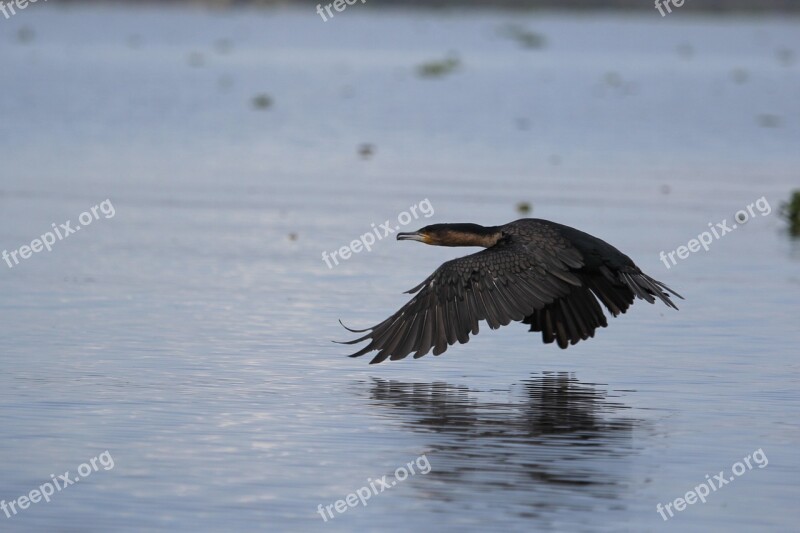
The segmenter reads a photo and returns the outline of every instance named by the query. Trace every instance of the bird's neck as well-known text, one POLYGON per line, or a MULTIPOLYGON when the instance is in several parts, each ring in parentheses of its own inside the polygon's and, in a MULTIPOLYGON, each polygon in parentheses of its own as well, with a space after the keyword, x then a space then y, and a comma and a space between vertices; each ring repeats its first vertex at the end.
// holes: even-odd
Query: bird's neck
POLYGON ((475 224, 454 224, 448 230, 446 239, 439 245, 448 246, 474 246, 488 248, 494 246, 503 235, 498 227, 486 227, 475 224))

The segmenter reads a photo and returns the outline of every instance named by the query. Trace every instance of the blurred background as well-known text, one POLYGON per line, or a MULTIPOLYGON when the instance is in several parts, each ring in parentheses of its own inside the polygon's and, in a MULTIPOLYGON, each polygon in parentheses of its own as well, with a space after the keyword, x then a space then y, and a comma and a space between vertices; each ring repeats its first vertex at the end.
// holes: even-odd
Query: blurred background
POLYGON ((328 13, 316 2, 39 2, 21 5, 6 1, 0 8, 0 246, 21 259, 0 262, 0 429, 0 501, 11 502, 107 450, 115 463, 37 504, 0 516, 1 531, 562 531, 765 531, 793 531, 798 521, 800 378, 797 323, 800 189, 800 22, 797 1, 690 0, 662 15, 652 1, 358 2, 328 13), (616 245, 649 274, 684 295, 679 311, 640 302, 589 340, 561 352, 518 324, 481 334, 441 355, 374 366, 345 356, 354 348, 330 343, 352 337, 337 321, 359 329, 378 323, 405 303, 408 291, 445 261, 472 251, 384 240, 330 267, 323 258, 383 223, 410 231, 442 221, 499 225, 521 217, 544 218, 579 228, 616 245), (769 461, 666 521, 656 510, 760 448, 769 461), (423 455, 432 468, 325 522, 317 510, 423 455), (768 207, 710 245, 669 267, 659 258, 758 201, 768 207), (68 220, 82 229, 44 250, 19 254, 23 247, 68 220), (107 200, 115 212, 86 224, 79 217, 107 200), (427 200, 431 216, 397 218, 427 200))
MULTIPOLYGON (((652 7, 646 3, 634 0, 566 0, 562 1, 550 0, 499 0, 495 1, 435 0, 430 1, 414 0, 405 1, 399 0, 385 0, 379 3, 374 3, 374 7, 388 6, 401 7, 405 6, 440 7, 446 6, 450 7, 483 8, 493 9, 500 8, 513 8, 530 9, 546 7, 551 8, 571 9, 575 8, 586 9, 643 9, 652 7)), ((692 10, 727 11, 754 11, 773 10, 777 12, 784 12, 798 9, 797 3, 790 0, 767 0, 757 3, 744 0, 697 0, 692 3, 692 10)), ((162 2, 149 2, 154 4, 181 3, 222 7, 255 6, 308 5, 308 2, 285 0, 167 0, 162 2)), ((135 2, 131 0, 108 0, 104 3, 119 4, 144 4, 148 2, 135 2)), ((64 3, 81 3, 81 0, 64 0, 64 3)))

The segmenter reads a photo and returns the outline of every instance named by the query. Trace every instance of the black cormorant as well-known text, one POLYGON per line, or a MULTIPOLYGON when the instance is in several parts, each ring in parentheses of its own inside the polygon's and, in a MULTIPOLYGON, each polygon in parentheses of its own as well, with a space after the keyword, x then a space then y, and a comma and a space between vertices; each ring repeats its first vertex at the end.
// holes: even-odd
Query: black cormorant
POLYGON ((636 297, 654 304, 656 297, 669 307, 677 309, 670 296, 682 297, 662 283, 644 274, 629 257, 601 239, 567 226, 541 219, 521 219, 501 226, 485 227, 475 224, 434 224, 411 233, 397 233, 397 240, 412 240, 438 246, 477 246, 487 248, 474 254, 445 262, 423 282, 407 292, 416 295, 397 312, 379 324, 364 330, 347 329, 352 332, 366 334, 345 344, 370 341, 365 347, 350 357, 356 357, 378 350, 371 364, 404 358, 413 352, 416 359, 433 350, 434 356, 443 353, 451 344, 468 342, 470 333, 477 334, 483 319, 493 330, 517 320, 530 326, 530 331, 541 332, 544 343, 556 342, 562 349, 593 336, 597 327, 607 327, 607 322, 598 300, 615 316, 626 312, 636 297))

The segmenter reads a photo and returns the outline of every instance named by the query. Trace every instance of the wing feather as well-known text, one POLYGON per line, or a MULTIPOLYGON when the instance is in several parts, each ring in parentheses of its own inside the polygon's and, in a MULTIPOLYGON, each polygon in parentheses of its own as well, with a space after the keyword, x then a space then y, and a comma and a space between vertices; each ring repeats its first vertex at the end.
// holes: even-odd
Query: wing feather
POLYGON ((407 304, 383 322, 365 330, 362 336, 344 344, 354 344, 368 340, 367 346, 351 355, 357 357, 372 351, 378 352, 370 363, 378 363, 388 359, 401 359, 413 352, 416 359, 433 350, 433 355, 440 355, 452 344, 469 342, 470 335, 478 334, 480 321, 485 321, 492 330, 523 319, 534 311, 569 293, 570 287, 579 281, 569 270, 568 263, 577 264, 574 256, 565 262, 556 257, 548 257, 540 252, 533 257, 520 251, 510 238, 507 243, 445 263, 423 282, 408 292, 416 293, 407 304))

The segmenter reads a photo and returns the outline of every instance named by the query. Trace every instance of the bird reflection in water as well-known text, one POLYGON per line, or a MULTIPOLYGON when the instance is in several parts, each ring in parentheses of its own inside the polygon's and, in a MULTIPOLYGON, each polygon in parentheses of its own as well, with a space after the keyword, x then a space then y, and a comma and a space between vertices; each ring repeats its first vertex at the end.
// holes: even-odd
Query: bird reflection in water
POLYGON ((631 417, 629 408, 613 399, 596 384, 582 383, 569 373, 535 374, 510 390, 481 392, 445 383, 409 383, 374 379, 369 394, 381 417, 394 419, 413 433, 426 435, 423 445, 433 469, 419 488, 423 498, 451 503, 456 502, 468 513, 488 506, 505 508, 513 515, 535 517, 579 510, 605 508, 621 510, 619 496, 637 483, 630 475, 632 455, 636 453, 632 432, 644 422, 631 417), (504 400, 522 395, 522 401, 504 400))

